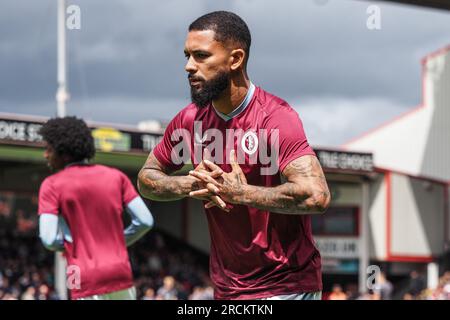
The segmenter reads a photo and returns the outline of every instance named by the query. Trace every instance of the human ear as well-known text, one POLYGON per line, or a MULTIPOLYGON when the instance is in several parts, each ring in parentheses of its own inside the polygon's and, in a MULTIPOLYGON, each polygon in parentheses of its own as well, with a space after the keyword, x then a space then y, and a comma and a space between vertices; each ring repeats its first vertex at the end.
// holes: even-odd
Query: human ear
POLYGON ((230 56, 231 65, 230 68, 233 72, 243 66, 246 55, 245 51, 242 49, 235 49, 231 51, 230 56))

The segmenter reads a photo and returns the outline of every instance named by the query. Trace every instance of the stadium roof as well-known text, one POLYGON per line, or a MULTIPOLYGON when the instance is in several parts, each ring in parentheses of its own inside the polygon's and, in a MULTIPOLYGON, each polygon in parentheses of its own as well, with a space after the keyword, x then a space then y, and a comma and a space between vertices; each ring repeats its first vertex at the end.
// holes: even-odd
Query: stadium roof
POLYGON ((381 0, 384 1, 393 2, 401 4, 407 4, 420 6, 438 9, 449 10, 450 10, 450 0, 381 0))

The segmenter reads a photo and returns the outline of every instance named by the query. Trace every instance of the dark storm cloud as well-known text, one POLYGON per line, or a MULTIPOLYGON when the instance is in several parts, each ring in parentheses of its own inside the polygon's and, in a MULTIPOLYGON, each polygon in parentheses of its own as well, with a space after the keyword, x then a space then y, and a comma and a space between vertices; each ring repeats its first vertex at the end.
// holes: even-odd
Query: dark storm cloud
MULTIPOLYGON (((390 116, 420 102, 421 74, 420 59, 427 53, 450 43, 450 15, 445 12, 402 6, 380 4, 382 29, 378 31, 369 31, 366 26, 368 1, 283 0, 187 1, 178 0, 158 1, 137 1, 113 0, 107 1, 67 1, 81 7, 81 30, 68 31, 69 86, 72 98, 68 105, 68 111, 91 119, 132 123, 149 118, 169 119, 188 102, 189 93, 184 64, 183 46, 187 28, 190 22, 203 13, 220 9, 231 10, 242 16, 250 26, 253 38, 249 69, 253 81, 290 102, 304 113, 319 101, 326 104, 324 111, 342 107, 344 101, 350 101, 349 106, 364 108, 364 101, 385 101, 390 116)), ((21 0, 2 0, 0 15, 0 111, 53 115, 55 107, 54 98, 56 87, 56 0, 29 1, 21 0)), ((385 118, 381 115, 367 122, 367 127, 385 118)), ((366 103, 368 109, 374 103, 366 103)))

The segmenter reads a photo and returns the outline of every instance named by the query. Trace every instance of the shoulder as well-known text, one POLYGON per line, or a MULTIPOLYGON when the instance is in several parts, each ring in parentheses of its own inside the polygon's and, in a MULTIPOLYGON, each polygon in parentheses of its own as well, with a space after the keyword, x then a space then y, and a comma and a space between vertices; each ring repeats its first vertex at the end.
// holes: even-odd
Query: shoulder
POLYGON ((275 123, 279 123, 287 121, 290 122, 293 118, 297 119, 299 116, 297 112, 288 102, 281 98, 258 87, 256 101, 259 108, 264 114, 264 118, 266 124, 275 123))
POLYGON ((40 189, 39 189, 41 193, 44 192, 56 192, 54 191, 58 189, 56 187, 55 189, 55 184, 57 184, 58 178, 60 175, 60 173, 56 173, 49 176, 44 179, 41 184, 40 189))
POLYGON ((171 124, 177 127, 181 128, 186 126, 189 121, 193 121, 197 118, 199 113, 201 113, 201 109, 197 107, 194 103, 190 103, 190 104, 186 106, 172 119, 171 124))
POLYGON ((94 164, 90 167, 94 170, 100 172, 98 173, 103 173, 108 174, 112 176, 119 176, 117 177, 125 176, 125 174, 123 172, 116 168, 111 167, 104 165, 98 164, 94 164))

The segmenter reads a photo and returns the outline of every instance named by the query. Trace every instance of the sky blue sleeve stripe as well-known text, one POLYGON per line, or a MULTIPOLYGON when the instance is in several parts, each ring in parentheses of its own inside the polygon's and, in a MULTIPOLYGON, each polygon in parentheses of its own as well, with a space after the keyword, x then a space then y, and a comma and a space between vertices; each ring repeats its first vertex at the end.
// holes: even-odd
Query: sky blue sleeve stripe
POLYGON ((63 236, 61 232, 59 232, 59 218, 57 215, 44 213, 40 215, 39 220, 39 236, 44 246, 48 249, 54 251, 64 250, 64 243, 63 236))
POLYGON ((138 240, 143 236, 153 227, 154 223, 153 217, 151 213, 140 196, 138 196, 129 202, 126 208, 127 211, 130 215, 132 220, 130 224, 124 231, 125 238, 127 246, 129 246, 138 240))
MULTIPOLYGON (((69 228, 65 220, 60 216, 45 213, 40 215, 39 222, 39 235, 45 247, 50 250, 62 250, 64 247, 64 240, 71 242, 73 241, 69 228)), ((126 210, 130 215, 132 220, 129 226, 124 231, 127 246, 131 245, 147 233, 154 226, 154 220, 151 213, 140 196, 138 196, 127 204, 126 210)))
POLYGON ((65 240, 72 243, 73 242, 70 230, 65 219, 61 216, 59 216, 59 227, 64 237, 64 241, 65 240))

